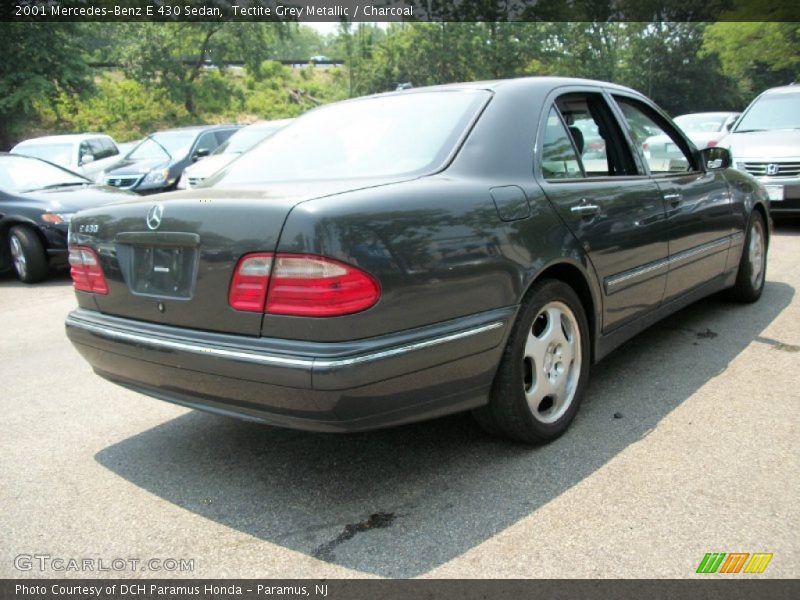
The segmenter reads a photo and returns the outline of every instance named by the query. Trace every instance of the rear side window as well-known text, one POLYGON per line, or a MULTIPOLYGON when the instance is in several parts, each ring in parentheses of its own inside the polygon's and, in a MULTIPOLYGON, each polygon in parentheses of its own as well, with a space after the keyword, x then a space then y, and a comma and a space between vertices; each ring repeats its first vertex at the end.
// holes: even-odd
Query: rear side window
POLYGON ((542 172, 545 179, 588 177, 604 177, 642 174, 638 170, 632 155, 623 140, 623 134, 606 101, 601 93, 582 92, 566 94, 557 98, 548 115, 542 148, 542 172))
POLYGON ((568 132, 557 110, 553 106, 548 115, 542 147, 542 172, 545 179, 552 179, 575 178, 583 175, 575 148, 568 132))
POLYGON ((105 152, 100 138, 92 138, 83 143, 87 144, 90 152, 94 157, 95 161, 104 158, 105 158, 105 152))

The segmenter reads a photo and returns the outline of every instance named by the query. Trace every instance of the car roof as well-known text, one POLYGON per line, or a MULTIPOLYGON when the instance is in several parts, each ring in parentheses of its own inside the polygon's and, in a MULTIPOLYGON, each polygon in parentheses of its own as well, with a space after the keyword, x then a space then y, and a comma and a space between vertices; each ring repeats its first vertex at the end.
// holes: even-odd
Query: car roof
POLYGON ((16 145, 18 146, 36 143, 37 144, 74 143, 83 141, 87 139, 99 137, 110 138, 107 134, 99 133, 82 133, 80 134, 68 134, 44 136, 24 140, 16 145))
POLYGON ((244 126, 243 129, 253 129, 268 128, 272 128, 276 126, 283 126, 289 123, 295 119, 290 118, 285 119, 265 121, 258 121, 254 123, 244 126))
POLYGON ((739 112, 733 111, 708 111, 710 112, 687 113, 676 116, 675 119, 685 117, 727 117, 740 114, 739 112))
POLYGON ((763 95, 784 94, 789 94, 796 93, 800 94, 800 85, 794 83, 789 85, 776 87, 768 89, 763 92, 763 95))
POLYGON ((602 87, 640 94, 633 89, 609 82, 580 78, 549 76, 530 76, 526 77, 446 84, 416 88, 388 93, 404 93, 442 89, 487 89, 496 91, 509 87, 517 88, 524 87, 543 89, 549 89, 573 85, 580 86, 602 87))
POLYGON ((241 127, 240 125, 232 124, 219 124, 215 125, 202 125, 179 127, 159 130, 149 135, 153 135, 159 133, 182 132, 197 132, 222 129, 237 129, 241 127))
POLYGON ((558 88, 569 86, 598 87, 626 93, 645 98, 641 93, 634 89, 609 82, 579 78, 551 76, 531 76, 517 78, 443 84, 385 92, 364 97, 357 97, 341 102, 355 102, 368 98, 383 97, 436 91, 465 90, 487 90, 497 93, 502 93, 507 90, 511 92, 521 90, 542 94, 558 88))

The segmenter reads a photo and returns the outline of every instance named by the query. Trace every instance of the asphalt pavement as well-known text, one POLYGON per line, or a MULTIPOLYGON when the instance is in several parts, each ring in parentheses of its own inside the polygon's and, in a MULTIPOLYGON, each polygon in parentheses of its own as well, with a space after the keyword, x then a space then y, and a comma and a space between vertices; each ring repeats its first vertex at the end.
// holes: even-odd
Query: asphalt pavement
POLYGON ((97 377, 66 340, 63 319, 75 305, 69 279, 62 274, 41 285, 27 286, 0 276, 0 415, 0 577, 256 577, 260 578, 439 577, 589 578, 594 577, 691 577, 707 552, 773 553, 765 573, 738 577, 799 577, 800 560, 800 226, 779 227, 770 247, 766 287, 761 301, 743 307, 713 296, 685 309, 643 333, 594 367, 585 403, 568 434, 544 448, 532 448, 488 437, 465 415, 365 434, 339 435, 306 433, 262 426, 188 410, 117 387, 97 377))

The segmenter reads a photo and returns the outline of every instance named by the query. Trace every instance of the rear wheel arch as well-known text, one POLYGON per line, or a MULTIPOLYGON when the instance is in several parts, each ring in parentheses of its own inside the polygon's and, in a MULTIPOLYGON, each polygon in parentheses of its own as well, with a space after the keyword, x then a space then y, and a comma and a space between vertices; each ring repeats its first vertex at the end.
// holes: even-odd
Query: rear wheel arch
MULTIPOLYGON (((752 218, 752 213, 757 210, 761 215, 764 221, 765 227, 764 233, 765 237, 765 241, 767 248, 769 247, 771 235, 770 227, 769 223, 768 212, 764 205, 760 202, 756 202, 753 207, 750 218, 752 218)), ((749 228, 749 218, 747 224, 749 228)))
POLYGON ((578 266, 571 262, 562 261, 551 264, 541 270, 528 285, 521 301, 528 295, 535 284, 546 279, 552 279, 561 281, 572 288, 578 296, 584 309, 589 324, 590 344, 592 355, 590 362, 594 362, 594 343, 597 338, 599 323, 597 310, 601 305, 601 301, 592 287, 588 275, 578 266))

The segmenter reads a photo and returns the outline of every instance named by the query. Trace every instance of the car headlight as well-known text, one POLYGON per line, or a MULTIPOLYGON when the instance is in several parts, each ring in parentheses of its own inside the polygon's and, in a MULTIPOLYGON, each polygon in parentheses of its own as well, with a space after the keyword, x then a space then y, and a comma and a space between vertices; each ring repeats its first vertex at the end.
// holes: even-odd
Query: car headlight
POLYGON ((177 189, 187 189, 189 188, 188 179, 186 173, 184 172, 179 179, 177 186, 177 189))
POLYGON ((45 222, 51 224, 56 225, 64 223, 68 223, 71 219, 73 213, 43 213, 40 218, 45 222))
POLYGON ((96 184, 100 185, 104 184, 105 176, 105 171, 101 171, 96 175, 95 182, 96 184))
POLYGON ((148 172, 143 181, 143 184, 158 184, 166 182, 169 174, 169 169, 162 169, 160 170, 155 170, 148 172))

